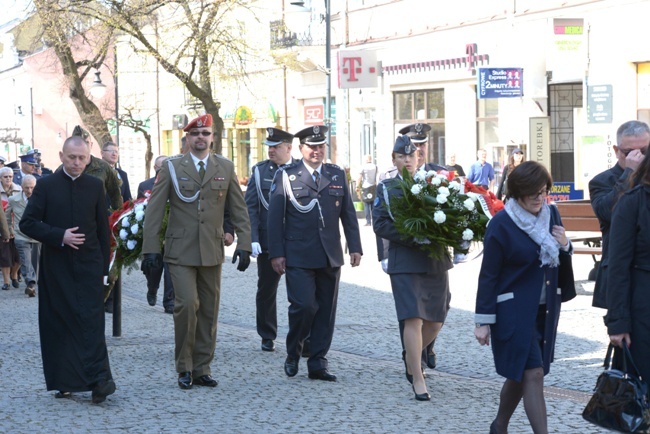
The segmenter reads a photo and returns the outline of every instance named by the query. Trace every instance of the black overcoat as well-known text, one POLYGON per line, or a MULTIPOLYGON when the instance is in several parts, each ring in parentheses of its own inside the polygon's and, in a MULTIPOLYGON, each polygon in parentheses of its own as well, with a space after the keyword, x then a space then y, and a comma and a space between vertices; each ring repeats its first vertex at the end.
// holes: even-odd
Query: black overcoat
POLYGON ((650 186, 638 186, 624 194, 615 206, 611 221, 609 245, 609 270, 606 283, 606 293, 607 313, 605 320, 609 334, 617 334, 630 333, 631 342, 630 351, 643 379, 650 384, 650 247, 650 186))
POLYGON ((103 299, 103 276, 108 275, 109 261, 109 232, 106 214, 106 201, 102 181, 97 178, 83 174, 74 181, 61 170, 38 181, 19 225, 21 231, 28 236, 42 242, 39 275, 39 326, 43 365, 47 389, 75 392, 92 390, 97 381, 111 379, 104 333, 105 323, 103 299), (78 227, 77 233, 85 234, 85 242, 76 250, 62 243, 65 229, 78 227))

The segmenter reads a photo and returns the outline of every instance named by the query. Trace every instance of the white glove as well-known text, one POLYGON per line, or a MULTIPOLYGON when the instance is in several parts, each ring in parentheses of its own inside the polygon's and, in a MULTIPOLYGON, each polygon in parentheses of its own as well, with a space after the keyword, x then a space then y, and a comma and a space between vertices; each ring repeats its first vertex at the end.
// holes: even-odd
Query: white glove
POLYGON ((387 258, 380 261, 382 269, 385 273, 387 273, 388 263, 388 258, 387 258))
POLYGON ((262 249, 260 244, 256 242, 253 242, 252 245, 252 252, 251 256, 254 258, 255 258, 260 254, 262 253, 262 249))

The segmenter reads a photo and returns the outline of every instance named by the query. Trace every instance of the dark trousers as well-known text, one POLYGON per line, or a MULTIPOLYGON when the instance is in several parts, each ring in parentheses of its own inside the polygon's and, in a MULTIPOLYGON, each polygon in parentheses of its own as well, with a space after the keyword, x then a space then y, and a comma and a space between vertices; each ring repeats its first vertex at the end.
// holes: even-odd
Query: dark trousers
MULTIPOLYGON (((423 349, 422 354, 421 362, 422 368, 426 368, 427 366, 429 354, 433 352, 433 348, 435 343, 435 338, 432 342, 423 349)), ((405 350, 403 334, 404 332, 404 320, 399 320, 399 327, 400 337, 402 348, 402 358, 405 359, 405 350)))
POLYGON ((163 303, 163 307, 174 307, 174 301, 175 295, 169 268, 167 263, 163 261, 163 265, 153 270, 146 276, 147 282, 148 293, 152 295, 157 295, 158 290, 162 276, 164 283, 163 303))
POLYGON ((278 286, 281 276, 273 270, 268 253, 258 254, 257 261, 258 278, 256 300, 256 316, 257 332, 262 339, 268 339, 275 340, 277 336, 277 317, 276 296, 278 286))
POLYGON ((307 363, 309 372, 326 369, 328 365, 326 356, 331 344, 334 330, 340 273, 340 267, 330 267, 315 269, 308 269, 293 267, 286 267, 286 279, 288 299, 290 303, 289 312, 289 330, 286 340, 288 356, 297 359, 301 356, 304 341, 309 335, 311 354, 307 363))

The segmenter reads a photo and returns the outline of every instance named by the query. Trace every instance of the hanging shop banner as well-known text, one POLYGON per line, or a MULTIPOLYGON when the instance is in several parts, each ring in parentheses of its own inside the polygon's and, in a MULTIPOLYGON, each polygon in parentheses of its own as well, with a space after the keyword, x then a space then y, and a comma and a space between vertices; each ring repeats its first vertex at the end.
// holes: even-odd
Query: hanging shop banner
POLYGON ((478 68, 478 88, 477 95, 478 99, 495 98, 511 98, 523 96, 523 68, 478 68))

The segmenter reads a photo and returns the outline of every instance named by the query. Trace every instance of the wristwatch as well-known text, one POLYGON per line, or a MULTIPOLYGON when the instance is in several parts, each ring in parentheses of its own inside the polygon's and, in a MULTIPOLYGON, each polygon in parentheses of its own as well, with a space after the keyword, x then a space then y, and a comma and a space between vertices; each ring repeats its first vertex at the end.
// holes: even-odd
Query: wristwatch
POLYGON ((475 326, 477 328, 488 325, 490 324, 476 323, 475 326))

